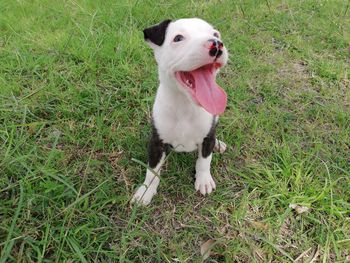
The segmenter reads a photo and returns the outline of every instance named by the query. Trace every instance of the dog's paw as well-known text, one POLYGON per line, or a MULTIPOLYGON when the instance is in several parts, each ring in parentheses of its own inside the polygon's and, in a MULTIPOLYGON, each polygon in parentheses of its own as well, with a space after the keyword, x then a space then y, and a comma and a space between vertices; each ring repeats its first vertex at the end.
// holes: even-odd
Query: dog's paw
POLYGON ((131 203, 138 203, 142 205, 149 205, 153 197, 156 193, 156 190, 154 190, 150 187, 147 188, 145 185, 141 185, 143 186, 140 186, 134 195, 131 201, 131 203))
POLYGON ((195 186, 196 191, 201 191, 199 192, 203 195, 210 194, 216 187, 215 182, 209 172, 208 174, 204 174, 196 175, 195 186))
POLYGON ((217 139, 216 138, 214 149, 215 152, 218 152, 222 154, 223 153, 226 151, 227 146, 224 142, 217 139))

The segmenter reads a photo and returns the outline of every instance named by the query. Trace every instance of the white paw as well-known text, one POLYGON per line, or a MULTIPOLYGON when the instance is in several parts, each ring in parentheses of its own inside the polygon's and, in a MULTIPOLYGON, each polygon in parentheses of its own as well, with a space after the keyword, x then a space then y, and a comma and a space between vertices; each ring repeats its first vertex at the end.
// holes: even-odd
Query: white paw
POLYGON ((209 172, 208 174, 204 174, 196 175, 195 188, 197 192, 199 190, 202 195, 210 194, 216 187, 215 182, 209 172))
POLYGON ((216 152, 223 153, 225 152, 227 147, 225 143, 224 142, 217 139, 216 140, 214 148, 215 153, 216 152))
POLYGON ((145 185, 141 185, 143 186, 140 186, 134 195, 131 201, 131 203, 138 203, 144 205, 149 205, 153 197, 156 193, 156 190, 152 189, 152 187, 148 187, 148 189, 145 185))

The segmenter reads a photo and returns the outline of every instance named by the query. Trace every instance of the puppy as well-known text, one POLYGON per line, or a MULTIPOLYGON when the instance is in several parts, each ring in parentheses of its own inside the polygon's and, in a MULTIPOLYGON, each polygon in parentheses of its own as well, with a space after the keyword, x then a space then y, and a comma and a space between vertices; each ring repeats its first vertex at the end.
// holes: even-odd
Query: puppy
POLYGON ((227 96, 224 90, 217 85, 215 80, 218 70, 226 64, 228 59, 228 53, 221 40, 220 33, 212 26, 203 20, 196 18, 180 19, 175 21, 167 20, 143 30, 145 40, 153 50, 158 66, 158 72, 160 84, 158 89, 153 107, 153 129, 148 148, 148 162, 149 168, 146 173, 145 181, 138 189, 134 195, 132 201, 147 205, 151 202, 152 197, 156 194, 160 179, 158 175, 166 156, 167 148, 179 152, 190 152, 198 149, 198 158, 196 162, 195 189, 204 195, 209 194, 217 187, 211 175, 210 168, 213 150, 216 148, 223 153, 227 147, 224 143, 216 139, 215 130, 219 115, 224 112, 227 102, 227 96))

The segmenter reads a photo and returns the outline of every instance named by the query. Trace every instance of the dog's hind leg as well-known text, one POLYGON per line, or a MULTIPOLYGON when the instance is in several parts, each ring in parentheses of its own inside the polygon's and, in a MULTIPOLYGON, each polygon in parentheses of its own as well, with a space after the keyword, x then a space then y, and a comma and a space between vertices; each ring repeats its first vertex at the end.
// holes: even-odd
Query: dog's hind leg
POLYGON ((222 154, 223 153, 225 152, 227 147, 225 143, 224 142, 219 140, 216 137, 215 142, 214 151, 222 154))
POLYGON ((148 205, 151 201, 153 197, 157 192, 157 188, 159 184, 160 180, 160 171, 161 167, 164 162, 166 154, 166 149, 167 145, 164 144, 160 138, 155 128, 153 126, 153 131, 148 147, 148 156, 149 160, 148 161, 149 169, 147 169, 146 176, 144 183, 140 186, 132 198, 131 202, 137 202, 144 205, 148 205))

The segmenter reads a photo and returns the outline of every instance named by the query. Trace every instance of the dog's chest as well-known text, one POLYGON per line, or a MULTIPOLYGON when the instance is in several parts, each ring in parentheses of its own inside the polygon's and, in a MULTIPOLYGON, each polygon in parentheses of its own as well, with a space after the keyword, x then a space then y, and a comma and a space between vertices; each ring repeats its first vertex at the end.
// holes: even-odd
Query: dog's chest
POLYGON ((188 152, 196 150, 203 140, 208 134, 213 124, 213 116, 208 113, 201 108, 189 103, 187 99, 181 95, 177 96, 173 94, 171 100, 167 98, 159 91, 153 109, 153 116, 154 124, 160 137, 164 142, 172 145, 175 151, 183 151, 188 152))
POLYGON ((192 151, 198 148, 198 145, 202 143, 205 136, 209 133, 210 127, 210 123, 206 119, 201 122, 197 119, 193 118, 195 116, 188 116, 180 118, 176 118, 176 116, 168 116, 168 118, 164 118, 159 122, 157 122, 161 124, 157 127, 160 137, 164 143, 168 143, 172 145, 175 151, 183 151, 187 152, 192 151))

